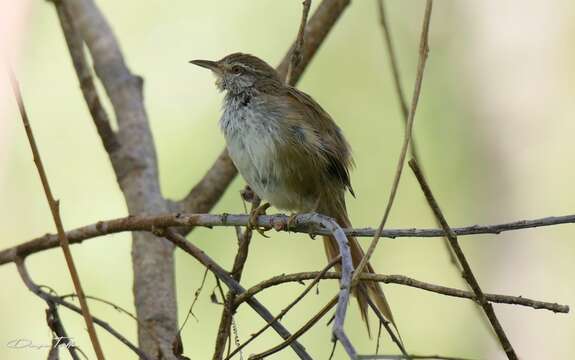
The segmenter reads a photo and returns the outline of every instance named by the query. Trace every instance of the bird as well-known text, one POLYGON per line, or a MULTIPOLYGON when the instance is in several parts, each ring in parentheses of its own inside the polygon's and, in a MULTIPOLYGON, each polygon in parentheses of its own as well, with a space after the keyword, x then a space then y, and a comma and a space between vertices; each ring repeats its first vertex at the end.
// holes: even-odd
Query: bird
MULTIPOLYGON (((205 60, 190 60, 192 64, 209 69, 216 76, 216 87, 225 94, 219 124, 225 138, 229 155, 240 174, 254 192, 265 202, 264 209, 271 205, 279 209, 299 213, 316 212, 332 218, 343 228, 352 228, 346 207, 345 194, 347 190, 355 197, 350 178, 350 170, 354 165, 350 146, 340 129, 329 114, 308 94, 284 83, 276 70, 262 59, 246 53, 232 53, 217 61, 205 60)), ((389 304, 378 282, 360 281, 353 291, 359 305, 361 315, 370 335, 368 309, 370 300, 383 317, 397 328, 389 304)), ((355 236, 347 236, 354 269, 365 255, 355 236)), ((324 236, 323 241, 327 257, 330 261, 339 256, 339 246, 332 236, 324 236)), ((375 273, 373 267, 368 263, 363 272, 375 273)))

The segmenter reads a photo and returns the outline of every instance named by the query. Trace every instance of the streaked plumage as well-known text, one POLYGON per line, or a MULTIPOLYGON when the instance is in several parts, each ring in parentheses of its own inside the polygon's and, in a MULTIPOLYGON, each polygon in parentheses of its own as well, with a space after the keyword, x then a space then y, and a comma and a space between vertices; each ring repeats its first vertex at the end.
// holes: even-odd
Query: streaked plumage
MULTIPOLYGON (((251 55, 234 53, 216 62, 199 60, 192 63, 211 69, 216 75, 218 88, 226 92, 220 126, 225 137, 230 156, 242 176, 258 196, 278 208, 294 212, 318 212, 334 218, 343 227, 351 227, 345 204, 345 191, 349 190, 353 194, 350 179, 349 170, 353 163, 350 148, 341 131, 326 111, 308 95, 295 88, 283 84, 276 71, 265 62, 251 55)), ((366 282, 360 284, 356 293, 363 318, 367 322, 367 297, 371 299, 386 318, 393 322, 392 314, 378 283, 366 282)), ((356 238, 350 237, 349 243, 355 267, 364 255, 356 238)), ((324 237, 326 253, 330 259, 336 257, 339 253, 336 241, 330 237, 324 237)), ((374 272, 370 264, 366 270, 374 272)))

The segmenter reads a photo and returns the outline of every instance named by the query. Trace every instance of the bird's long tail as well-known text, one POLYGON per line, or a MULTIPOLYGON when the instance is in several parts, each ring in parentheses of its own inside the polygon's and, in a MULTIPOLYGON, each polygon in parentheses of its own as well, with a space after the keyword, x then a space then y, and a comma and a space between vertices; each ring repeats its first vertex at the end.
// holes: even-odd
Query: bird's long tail
MULTIPOLYGON (((367 327, 368 333, 371 335, 368 316, 369 301, 371 301, 380 312, 386 320, 392 323, 393 327, 397 330, 390 307, 378 282, 370 281, 362 281, 354 289, 353 294, 357 299, 362 317, 367 327)), ((357 267, 364 255, 364 253, 356 238, 349 236, 348 241, 354 267, 357 267)), ((323 236, 324 246, 329 261, 339 255, 339 248, 336 240, 330 236, 323 236)), ((351 223, 346 213, 342 212, 339 216, 332 216, 342 228, 352 228, 351 223)), ((367 273, 376 273, 369 262, 363 270, 367 273)), ((339 272, 341 266, 336 264, 339 272)))

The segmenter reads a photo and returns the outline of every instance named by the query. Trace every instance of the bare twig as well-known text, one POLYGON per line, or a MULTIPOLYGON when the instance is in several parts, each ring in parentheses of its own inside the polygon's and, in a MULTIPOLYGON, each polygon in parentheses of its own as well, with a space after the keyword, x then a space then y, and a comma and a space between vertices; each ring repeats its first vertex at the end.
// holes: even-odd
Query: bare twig
POLYGON ((469 358, 456 357, 437 355, 424 355, 410 354, 407 356, 397 354, 399 355, 376 355, 378 356, 373 355, 365 356, 365 358, 371 359, 375 360, 376 359, 402 360, 403 359, 424 359, 447 360, 473 360, 469 358))
MULTIPOLYGON (((305 297, 306 294, 313 288, 316 283, 318 283, 322 276, 338 262, 342 259, 338 256, 331 260, 328 264, 322 271, 318 272, 316 276, 308 286, 304 290, 301 294, 297 297, 275 317, 272 321, 268 323, 258 331, 252 335, 251 335, 249 339, 235 349, 231 354, 227 356, 225 360, 228 360, 232 357, 243 348, 253 341, 267 329, 271 326, 272 323, 276 321, 281 319, 294 306, 305 297)), ((233 305, 236 306, 242 302, 237 302, 233 305)))
POLYGON ((18 106, 20 114, 33 155, 34 162, 36 166, 51 212, 57 231, 60 245, 63 251, 67 266, 76 292, 80 301, 82 312, 95 353, 99 360, 103 360, 104 356, 94 327, 92 318, 85 297, 80 280, 69 246, 60 215, 59 208, 59 201, 54 199, 35 139, 33 133, 20 91, 18 83, 13 73, 10 70, 10 78, 12 87, 18 106))
MULTIPOLYGON (((232 278, 230 274, 206 254, 178 233, 172 229, 168 229, 164 231, 157 229, 157 233, 160 234, 200 262, 219 278, 232 291, 238 296, 246 290, 236 281, 232 278)), ((263 319, 269 322, 273 319, 273 315, 258 301, 252 296, 247 302, 263 319)), ((290 345, 299 358, 308 360, 312 359, 300 343, 295 342, 290 345)), ((287 339, 292 335, 277 321, 273 323, 272 327, 282 338, 287 339)))
MULTIPOLYGON (((378 8, 379 18, 389 58, 390 65, 394 81, 395 90, 400 107, 404 124, 407 125, 409 116, 407 103, 401 83, 399 67, 394 45, 391 36, 391 30, 388 22, 384 4, 384 0, 376 0, 378 8)), ((420 164, 415 138, 413 134, 410 143, 410 152, 412 157, 420 164)), ((452 264, 458 267, 458 263, 449 244, 448 240, 444 237, 444 244, 452 264)))
MULTIPOLYGON (((228 226, 244 226, 248 224, 249 216, 245 215, 176 214, 146 215, 139 215, 102 221, 71 230, 66 233, 70 244, 77 244, 93 238, 125 231, 150 231, 154 228, 163 227, 184 227, 203 226, 207 227, 228 226)), ((570 215, 555 216, 529 220, 522 220, 499 224, 487 225, 474 225, 452 229, 457 236, 462 236, 486 234, 499 234, 503 232, 575 223, 575 214, 570 215)), ((0 265, 13 262, 16 256, 24 256, 44 251, 59 246, 57 235, 47 234, 13 247, 0 251, 0 265)), ((442 229, 424 229, 408 228, 406 229, 386 229, 381 233, 382 237, 392 238, 415 237, 422 238, 443 237, 445 233, 442 229)), ((271 216, 259 216, 258 225, 262 227, 274 228, 279 231, 287 231, 287 225, 290 218, 286 215, 275 215, 271 216)), ((290 224, 289 231, 314 235, 330 235, 328 230, 312 226, 302 221, 294 221, 290 224)), ((343 229, 347 236, 362 237, 373 237, 378 229, 366 228, 343 229)))
POLYGON ((194 298, 187 313, 185 318, 180 327, 178 334, 182 334, 181 333, 185 326, 190 316, 193 316, 197 321, 197 318, 193 312, 193 309, 205 284, 205 283, 209 269, 207 268, 206 268, 199 288, 195 291, 194 296, 194 298))
MULTIPOLYGON (((363 273, 360 278, 363 281, 376 281, 388 284, 397 284, 420 289, 448 296, 469 299, 477 302, 477 298, 473 292, 466 291, 428 283, 405 276, 401 275, 387 275, 363 273)), ((318 276, 318 272, 300 272, 302 273, 284 274, 270 278, 259 283, 246 290, 247 291, 236 298, 237 305, 249 298, 270 287, 282 284, 288 282, 299 282, 312 279, 318 276)), ((536 309, 542 309, 552 311, 558 313, 569 313, 569 306, 555 303, 546 302, 535 300, 521 296, 515 296, 492 294, 485 294, 488 301, 498 303, 524 306, 536 309)), ((340 279, 340 274, 336 272, 328 272, 320 277, 323 279, 340 279)))
POLYGON ((294 85, 293 78, 292 80, 293 69, 298 66, 301 61, 302 57, 302 50, 304 42, 304 33, 311 4, 311 0, 304 0, 302 4, 303 6, 301 20, 297 37, 291 52, 290 60, 286 76, 285 82, 289 85, 294 85))
POLYGON ((415 83, 411 106, 405 130, 403 143, 395 174, 394 180, 382 220, 365 255, 360 263, 357 267, 354 277, 354 284, 361 273, 367 264, 375 249, 377 247, 378 241, 384 228, 391 210, 395 198, 402 173, 406 156, 411 139, 414 120, 420 94, 426 62, 429 50, 428 41, 429 30, 433 1, 427 0, 424 15, 420 40, 419 54, 419 58, 415 83))
POLYGON ((338 303, 338 296, 335 296, 316 314, 310 319, 298 330, 295 333, 280 344, 264 352, 254 355, 250 356, 249 360, 263 359, 271 355, 280 351, 294 342, 302 335, 310 329, 314 325, 332 308, 338 303))
MULTIPOLYGON (((80 308, 73 304, 65 301, 59 297, 43 291, 42 288, 34 283, 29 274, 25 265, 25 258, 18 257, 15 261, 19 274, 28 289, 35 294, 46 301, 50 301, 56 304, 61 305, 79 314, 83 314, 80 308)), ((148 355, 138 348, 107 323, 93 316, 93 322, 109 333, 137 354, 140 359, 145 360, 153 360, 148 355)))
MULTIPOLYGON (((213 358, 213 360, 220 360, 223 356, 226 340, 230 340, 230 330, 233 320, 233 315, 236 309, 234 305, 236 296, 232 291, 229 291, 224 300, 224 305, 220 321, 213 358)), ((248 256, 250 242, 252 238, 253 232, 251 227, 246 227, 246 230, 242 233, 240 228, 236 227, 238 242, 238 250, 235 257, 231 273, 232 278, 238 282, 240 282, 244 266, 248 256)), ((251 211, 255 211, 259 205, 261 201, 254 193, 251 194, 251 211)))
POLYGON ((469 264, 459 244, 457 237, 450 228, 434 197, 428 184, 419 169, 416 162, 412 159, 409 164, 415 175, 419 183, 428 203, 434 214, 441 224, 453 249, 455 254, 463 269, 463 276, 469 284, 474 292, 478 302, 482 307, 500 341, 502 347, 510 360, 514 360, 518 358, 499 321, 496 316, 492 306, 488 301, 473 273, 469 264))
POLYGON ((53 339, 52 346, 49 352, 57 352, 60 345, 65 345, 69 352, 73 360, 79 360, 80 358, 78 354, 79 350, 68 335, 62 323, 57 307, 55 303, 49 300, 45 300, 49 308, 46 311, 46 319, 49 327, 52 331, 55 336, 57 336, 53 339))

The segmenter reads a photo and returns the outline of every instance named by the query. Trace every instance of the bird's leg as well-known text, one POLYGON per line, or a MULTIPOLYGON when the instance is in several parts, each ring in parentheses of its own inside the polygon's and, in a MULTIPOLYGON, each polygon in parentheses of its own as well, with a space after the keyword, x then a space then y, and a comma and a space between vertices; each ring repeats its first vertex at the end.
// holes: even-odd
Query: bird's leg
POLYGON ((264 203, 251 211, 250 214, 249 221, 247 227, 248 229, 252 230, 254 229, 263 236, 267 238, 270 238, 265 233, 267 230, 259 226, 258 227, 257 217, 261 215, 266 215, 266 210, 272 205, 269 203, 264 203))

